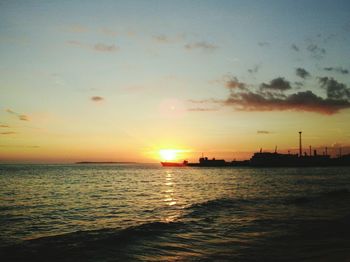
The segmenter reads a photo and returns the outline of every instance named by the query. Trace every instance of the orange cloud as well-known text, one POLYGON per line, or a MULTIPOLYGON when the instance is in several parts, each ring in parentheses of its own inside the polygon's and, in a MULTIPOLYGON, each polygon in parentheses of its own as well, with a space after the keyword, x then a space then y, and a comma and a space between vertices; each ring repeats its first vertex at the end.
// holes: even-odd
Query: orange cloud
POLYGON ((1 135, 10 135, 15 134, 17 133, 12 131, 8 131, 6 132, 0 132, 1 135))
POLYGON ((6 109, 5 111, 10 114, 15 116, 20 120, 25 121, 29 121, 29 117, 26 115, 17 113, 10 109, 6 109))

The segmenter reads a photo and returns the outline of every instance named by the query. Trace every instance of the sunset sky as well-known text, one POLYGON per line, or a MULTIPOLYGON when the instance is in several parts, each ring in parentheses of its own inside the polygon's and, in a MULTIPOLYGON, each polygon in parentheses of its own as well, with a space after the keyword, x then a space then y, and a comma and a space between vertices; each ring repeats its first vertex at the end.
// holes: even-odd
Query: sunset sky
POLYGON ((248 158, 258 149, 273 150, 277 144, 279 151, 294 150, 298 145, 298 131, 302 130, 304 146, 337 148, 341 145, 346 150, 350 143, 350 0, 308 1, 261 1, 234 0, 230 1, 0 1, 0 162, 129 161, 158 162, 160 149, 176 149, 181 160, 185 158, 194 161, 202 154, 227 160, 248 158))

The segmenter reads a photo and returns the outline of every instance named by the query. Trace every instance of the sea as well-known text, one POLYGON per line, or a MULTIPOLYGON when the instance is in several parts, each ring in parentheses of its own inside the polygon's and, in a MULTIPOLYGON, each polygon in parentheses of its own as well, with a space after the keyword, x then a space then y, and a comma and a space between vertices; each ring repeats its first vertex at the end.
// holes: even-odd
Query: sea
POLYGON ((0 168, 0 261, 7 261, 350 261, 350 167, 296 168, 260 168, 242 167, 230 168, 162 167, 158 164, 112 164, 24 165, 2 164, 0 168))

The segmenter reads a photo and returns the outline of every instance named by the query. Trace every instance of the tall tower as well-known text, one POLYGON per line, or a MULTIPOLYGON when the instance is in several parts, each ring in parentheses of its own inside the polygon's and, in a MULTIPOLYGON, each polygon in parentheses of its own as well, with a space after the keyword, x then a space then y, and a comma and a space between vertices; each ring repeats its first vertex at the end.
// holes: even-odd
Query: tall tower
POLYGON ((303 156, 302 155, 302 133, 303 132, 299 131, 299 157, 303 156))

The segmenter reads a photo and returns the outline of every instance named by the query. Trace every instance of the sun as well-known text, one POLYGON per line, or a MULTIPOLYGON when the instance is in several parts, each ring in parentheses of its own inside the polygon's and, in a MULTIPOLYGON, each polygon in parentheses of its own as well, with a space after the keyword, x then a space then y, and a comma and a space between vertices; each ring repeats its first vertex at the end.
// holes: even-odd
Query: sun
POLYGON ((162 160, 165 161, 172 161, 177 159, 177 155, 179 151, 180 150, 172 149, 161 149, 160 151, 159 149, 159 154, 162 160))

